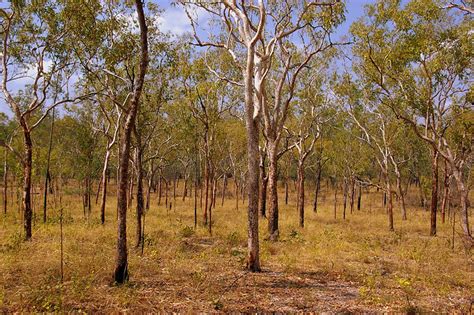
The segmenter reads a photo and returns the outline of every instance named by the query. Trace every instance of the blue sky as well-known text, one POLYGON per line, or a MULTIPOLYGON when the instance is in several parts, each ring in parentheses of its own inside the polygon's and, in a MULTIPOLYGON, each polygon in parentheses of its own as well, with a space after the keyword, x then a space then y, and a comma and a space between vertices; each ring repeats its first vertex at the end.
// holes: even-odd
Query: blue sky
MULTIPOLYGON (((180 35, 190 31, 190 27, 187 16, 185 14, 182 9, 174 6, 170 6, 172 1, 166 0, 152 0, 165 10, 160 20, 162 32, 163 31, 169 32, 180 35)), ((366 4, 373 3, 375 0, 346 0, 346 21, 337 29, 336 33, 333 37, 334 41, 347 34, 351 24, 364 14, 364 7, 366 4)), ((1 94, 0 103, 0 112, 8 113, 7 115, 11 116, 11 112, 5 102, 1 94)), ((10 87, 14 90, 20 88, 14 84, 10 87)))

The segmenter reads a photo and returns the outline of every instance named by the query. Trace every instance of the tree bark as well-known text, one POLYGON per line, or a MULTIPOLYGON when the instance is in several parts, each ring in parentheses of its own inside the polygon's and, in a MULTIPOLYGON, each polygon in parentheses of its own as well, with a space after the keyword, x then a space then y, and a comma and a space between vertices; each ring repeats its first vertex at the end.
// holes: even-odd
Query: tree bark
POLYGON ((351 215, 353 213, 355 198, 355 181, 353 177, 351 177, 351 187, 350 204, 350 211, 351 215))
POLYGON ((457 184, 458 191, 460 195, 460 223, 463 230, 465 245, 470 248, 473 244, 473 239, 470 228, 469 224, 468 201, 468 190, 465 185, 463 180, 461 171, 453 167, 452 172, 457 184))
POLYGON ((106 178, 107 174, 107 170, 111 152, 108 150, 106 151, 102 173, 102 189, 101 204, 100 208, 101 222, 102 225, 105 224, 105 213, 106 201, 108 184, 106 178))
POLYGON ((253 82, 255 57, 254 44, 248 46, 246 70, 244 74, 245 98, 245 116, 247 136, 247 153, 248 173, 247 177, 248 201, 248 242, 247 269, 253 272, 260 272, 259 239, 259 215, 258 211, 259 197, 258 193, 259 183, 259 142, 258 113, 254 113, 255 109, 254 105, 254 86, 253 82))
POLYGON ((388 202, 387 212, 389 221, 389 231, 394 231, 393 209, 393 205, 392 190, 390 181, 389 176, 386 172, 384 175, 385 176, 386 184, 386 191, 385 195, 387 196, 388 202))
POLYGON ((299 225, 302 229, 304 227, 304 223, 305 193, 305 188, 304 186, 305 178, 304 161, 299 161, 298 164, 298 198, 297 196, 298 202, 299 224, 299 225))
POLYGON ((316 214, 317 211, 318 205, 318 198, 320 190, 321 174, 322 170, 321 169, 321 163, 319 159, 318 164, 318 170, 316 182, 315 189, 315 194, 313 206, 313 210, 316 214))
POLYGON ((161 204, 162 192, 162 176, 160 175, 158 183, 158 206, 162 205, 161 204))
POLYGON ((405 201, 405 193, 402 186, 401 182, 401 178, 399 173, 397 171, 396 182, 398 191, 400 195, 401 202, 402 208, 402 220, 407 220, 407 213, 405 201))
POLYGON ((267 150, 269 162, 268 169, 268 186, 269 200, 268 223, 268 227, 269 239, 272 241, 276 241, 279 236, 279 215, 278 196, 277 179, 278 181, 277 167, 277 163, 276 148, 273 148, 273 143, 272 145, 269 141, 267 150))
POLYGON ((143 237, 142 223, 144 207, 143 188, 143 176, 142 159, 143 153, 142 155, 141 142, 139 139, 140 136, 137 136, 137 143, 135 163, 136 163, 136 170, 137 190, 136 197, 137 195, 136 216, 136 248, 140 248, 141 245, 142 247, 143 237))
POLYGON ((447 162, 445 160, 444 167, 444 183, 443 181, 444 186, 443 197, 441 207, 442 223, 444 224, 445 223, 445 219, 446 207, 449 199, 450 191, 450 178, 447 166, 447 162))
POLYGON ((141 52, 139 70, 138 76, 135 79, 133 94, 123 131, 122 144, 120 153, 119 180, 119 190, 117 203, 118 213, 118 230, 117 243, 116 262, 114 274, 114 280, 118 283, 125 283, 128 279, 128 260, 127 247, 126 226, 127 204, 127 188, 128 176, 131 139, 131 133, 134 126, 137 113, 139 109, 139 101, 144 82, 145 75, 148 62, 148 50, 147 29, 142 0, 135 0, 135 3, 140 30, 140 48, 141 52))
POLYGON ((266 203, 267 195, 268 177, 265 173, 265 160, 266 154, 261 152, 260 157, 260 179, 259 194, 260 192, 259 201, 259 212, 260 216, 265 217, 266 217, 266 203))
POLYGON ((348 187, 347 180, 348 179, 344 178, 343 183, 343 220, 345 220, 346 218, 347 198, 348 192, 348 187))
POLYGON ((221 206, 224 206, 225 194, 226 194, 227 182, 227 174, 224 174, 223 181, 222 191, 221 206))
POLYGON ((4 165, 3 184, 3 211, 5 215, 7 214, 8 202, 8 150, 9 149, 5 148, 4 159, 4 165))
POLYGON ((52 144, 54 125, 55 114, 55 110, 53 107, 52 114, 52 120, 51 124, 49 141, 48 152, 46 170, 45 174, 44 189, 43 211, 43 223, 46 223, 47 219, 47 202, 48 188, 48 184, 50 180, 50 164, 51 156, 52 144))
POLYGON ((361 205, 362 191, 362 187, 359 183, 358 187, 359 186, 358 198, 357 205, 357 210, 360 211, 361 209, 361 205))
POLYGON ((438 160, 439 154, 437 150, 433 147, 432 164, 432 186, 430 212, 430 236, 436 236, 437 232, 437 218, 438 196, 438 160))
POLYGON ((31 240, 32 234, 32 219, 33 213, 31 205, 31 185, 32 163, 32 144, 31 135, 30 131, 26 125, 26 123, 23 119, 21 124, 23 129, 24 145, 23 172, 24 177, 23 180, 23 189, 22 206, 24 214, 24 220, 25 240, 31 240))
POLYGON ((183 192, 182 201, 185 202, 186 196, 187 198, 188 188, 188 177, 186 174, 184 177, 184 183, 183 192))

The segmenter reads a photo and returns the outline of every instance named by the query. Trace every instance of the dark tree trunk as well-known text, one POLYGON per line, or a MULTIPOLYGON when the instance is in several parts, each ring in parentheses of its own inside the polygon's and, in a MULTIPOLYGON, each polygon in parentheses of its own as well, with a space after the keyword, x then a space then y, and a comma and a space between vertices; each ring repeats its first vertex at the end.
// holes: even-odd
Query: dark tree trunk
POLYGON ((52 120, 51 124, 49 142, 47 160, 46 170, 45 174, 44 189, 43 211, 43 223, 46 223, 47 219, 47 202, 48 188, 48 184, 50 180, 50 164, 51 156, 52 144, 54 125, 55 114, 55 110, 53 107, 52 114, 52 120))
POLYGON ((386 184, 386 193, 383 195, 386 195, 388 199, 388 204, 387 211, 389 222, 389 231, 394 231, 393 209, 393 205, 392 190, 390 181, 389 177, 387 173, 385 173, 384 176, 385 176, 386 184))
POLYGON ((158 183, 158 203, 159 207, 161 205, 162 191, 162 176, 160 175, 158 183))
POLYGON ((187 175, 185 175, 184 180, 184 184, 182 200, 184 203, 186 198, 187 197, 188 189, 188 179, 187 175))
POLYGON ((197 202, 198 182, 197 175, 194 182, 194 227, 196 230, 197 226, 197 202))
POLYGON ((436 236, 437 232, 437 218, 438 196, 438 160, 439 154, 437 150, 433 147, 432 164, 432 186, 430 212, 430 236, 436 236))
POLYGON ((225 194, 226 194, 227 182, 227 176, 228 175, 224 174, 223 181, 222 193, 221 206, 224 206, 225 194))
POLYGON ((210 173, 210 167, 208 158, 206 153, 206 158, 204 172, 205 187, 204 190, 204 206, 203 219, 204 225, 208 225, 208 211, 209 203, 210 177, 209 179, 210 173))
POLYGON ((143 244, 142 245, 143 239, 143 230, 142 223, 144 212, 144 207, 143 184, 143 177, 142 158, 143 154, 142 153, 140 135, 136 135, 137 143, 135 162, 136 162, 136 170, 137 190, 136 197, 137 195, 136 216, 136 248, 140 248, 143 244))
POLYGON ((318 170, 316 182, 315 189, 315 195, 314 199, 313 210, 316 214, 317 211, 318 205, 318 198, 320 190, 321 176, 322 168, 321 163, 322 162, 318 161, 318 170))
POLYGON ((173 181, 173 200, 176 205, 176 188, 178 182, 179 184, 179 178, 178 180, 176 173, 173 181))
POLYGON ((153 184, 153 176, 154 178, 153 166, 151 163, 149 167, 149 172, 147 184, 147 190, 146 197, 145 210, 149 210, 150 207, 151 191, 153 184))
POLYGON ((302 229, 304 226, 304 210, 305 204, 305 186, 304 188, 305 178, 304 161, 299 161, 298 164, 298 196, 297 198, 298 202, 299 224, 299 225, 302 229))
POLYGON ((8 150, 9 149, 5 148, 4 159, 4 165, 3 184, 3 211, 5 215, 7 214, 8 202, 8 150))
POLYGON ((268 226, 269 239, 273 241, 277 240, 279 236, 279 215, 277 183, 278 176, 277 171, 277 164, 276 147, 275 150, 269 142, 268 153, 269 162, 268 169, 268 179, 269 201, 268 226))
POLYGON ((32 220, 33 212, 31 204, 31 192, 32 156, 32 144, 31 135, 30 131, 26 125, 26 122, 22 119, 21 124, 23 129, 24 143, 23 171, 23 186, 22 207, 24 214, 24 220, 25 240, 30 240, 32 236, 32 220))
POLYGON ((400 196, 402 208, 402 220, 407 220, 407 213, 405 201, 405 193, 402 186, 401 181, 401 177, 399 173, 397 173, 397 179, 396 177, 397 183, 397 188, 400 196))
POLYGON ((334 182, 333 188, 334 186, 334 219, 337 219, 337 187, 338 189, 337 184, 336 179, 334 182))
POLYGON ((266 206, 268 178, 268 176, 266 176, 265 169, 265 160, 266 154, 261 152, 260 157, 260 181, 259 194, 260 192, 259 201, 259 212, 260 216, 265 217, 266 217, 266 206))
POLYGON ((169 183, 167 179, 165 178, 164 177, 165 187, 165 207, 168 208, 168 197, 169 187, 169 183))
POLYGON ((351 215, 353 213, 355 198, 355 182, 354 178, 351 178, 351 187, 350 204, 350 211, 351 215))
POLYGON ((359 186, 358 198, 357 205, 357 210, 361 210, 361 205, 362 191, 362 187, 359 183, 358 187, 359 186))
POLYGON ((346 217, 347 199, 348 191, 348 187, 347 180, 348 179, 344 178, 343 183, 343 218, 345 221, 346 217))
POLYGON ((144 13, 143 4, 141 0, 135 0, 135 3, 140 30, 140 43, 141 53, 139 71, 138 75, 135 80, 133 94, 124 127, 120 154, 119 177, 119 190, 117 203, 118 215, 118 230, 117 243, 116 262, 114 274, 114 280, 118 283, 125 283, 128 279, 128 260, 127 247, 126 226, 127 204, 127 189, 130 151, 131 135, 134 125, 136 116, 139 109, 139 101, 141 92, 143 87, 144 79, 148 62, 148 52, 147 29, 144 13))
POLYGON ((129 187, 128 191, 129 195, 127 202, 128 200, 128 209, 130 209, 131 210, 133 202, 134 186, 135 183, 134 178, 135 176, 133 168, 132 167, 129 181, 129 187))
POLYGON ((235 189, 236 205, 236 210, 240 209, 239 208, 239 187, 237 179, 234 180, 235 189))

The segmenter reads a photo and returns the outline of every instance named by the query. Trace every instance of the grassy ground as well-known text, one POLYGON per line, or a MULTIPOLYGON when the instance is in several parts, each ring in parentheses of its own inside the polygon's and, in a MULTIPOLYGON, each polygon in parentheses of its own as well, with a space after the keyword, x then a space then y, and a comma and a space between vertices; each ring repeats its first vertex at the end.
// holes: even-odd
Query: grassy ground
POLYGON ((3 219, 0 231, 0 312, 23 311, 144 311, 211 312, 216 310, 249 312, 262 311, 302 311, 359 312, 408 311, 470 313, 472 309, 474 286, 474 264, 472 254, 464 252, 458 237, 452 250, 451 245, 452 227, 451 223, 439 224, 438 237, 429 237, 429 214, 419 209, 409 211, 409 221, 402 222, 396 206, 395 232, 388 232, 385 211, 380 208, 380 194, 363 195, 362 210, 347 215, 347 219, 342 221, 341 206, 338 210, 338 218, 334 220, 332 193, 323 194, 321 207, 316 215, 307 204, 306 228, 298 229, 294 195, 290 196, 289 205, 285 205, 281 197, 280 242, 266 242, 266 219, 261 220, 261 258, 263 269, 262 273, 252 274, 244 271, 246 248, 246 211, 244 205, 235 210, 235 200, 227 200, 222 208, 219 204, 213 212, 213 236, 209 235, 205 227, 200 226, 194 231, 192 199, 183 203, 179 197, 173 210, 167 211, 164 205, 158 207, 155 195, 146 219, 146 243, 143 255, 134 248, 134 211, 129 211, 129 258, 131 277, 129 285, 117 286, 110 282, 114 264, 116 231, 114 194, 109 195, 106 226, 101 226, 97 206, 93 207, 92 216, 84 220, 80 197, 70 195, 63 198, 64 214, 64 282, 60 282, 60 230, 58 209, 52 209, 48 224, 36 222, 32 242, 22 242, 19 213, 13 207, 3 219))

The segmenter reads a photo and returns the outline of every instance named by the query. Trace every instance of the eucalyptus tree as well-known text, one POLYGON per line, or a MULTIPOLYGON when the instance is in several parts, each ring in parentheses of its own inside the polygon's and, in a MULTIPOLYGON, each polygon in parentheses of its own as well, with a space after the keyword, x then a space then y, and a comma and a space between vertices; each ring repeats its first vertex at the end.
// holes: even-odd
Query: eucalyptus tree
POLYGON ((287 129, 288 133, 290 133, 294 147, 295 154, 297 162, 297 208, 299 216, 299 223, 300 227, 304 227, 305 192, 305 163, 307 159, 312 153, 316 142, 320 135, 320 130, 321 126, 317 119, 316 109, 313 107, 306 108, 302 107, 295 114, 295 126, 293 126, 293 130, 287 129))
MULTIPOLYGON (((389 222, 389 230, 394 232, 393 207, 393 195, 394 191, 392 183, 392 167, 399 165, 395 162, 394 153, 393 142, 397 135, 394 131, 397 126, 394 115, 387 109, 382 106, 370 91, 361 89, 357 86, 358 82, 350 81, 351 79, 347 76, 343 76, 343 83, 339 85, 337 91, 343 103, 342 106, 346 108, 348 114, 357 128, 360 130, 361 134, 358 138, 369 146, 376 161, 382 175, 384 184, 378 187, 384 191, 388 199, 388 206, 387 210, 389 222)), ((368 179, 371 184, 374 182, 368 179)))
POLYGON ((225 113, 228 112, 232 104, 229 100, 227 91, 228 87, 227 85, 215 80, 212 75, 207 71, 206 64, 206 60, 208 56, 198 56, 190 63, 187 61, 183 61, 181 70, 182 76, 180 79, 183 92, 184 101, 196 122, 196 126, 202 136, 202 148, 204 159, 204 184, 205 204, 203 214, 203 220, 204 224, 209 226, 209 232, 212 229, 210 219, 213 203, 213 193, 215 185, 216 169, 218 161, 217 154, 218 132, 219 124, 222 120, 225 113))
MULTIPOLYGON (((258 234, 259 174, 259 118, 263 115, 266 120, 277 118, 274 123, 280 124, 285 115, 284 108, 287 104, 282 92, 288 75, 293 78, 289 82, 295 82, 298 73, 303 68, 302 64, 328 43, 328 31, 341 20, 343 5, 338 1, 321 3, 317 1, 303 2, 282 2, 260 1, 239 2, 226 0, 216 3, 200 1, 196 2, 181 0, 186 8, 196 6, 205 10, 222 26, 222 34, 207 41, 201 40, 196 29, 195 17, 192 12, 187 11, 194 31, 194 38, 199 46, 223 50, 231 56, 235 67, 240 72, 234 78, 223 75, 213 69, 210 70, 219 78, 243 88, 245 104, 245 117, 247 129, 248 181, 248 194, 249 198, 248 215, 249 230, 248 247, 248 270, 260 271, 258 234), (267 78, 274 63, 283 72, 281 76, 274 76, 279 83, 275 84, 275 109, 271 104, 267 91, 267 78), (298 56, 293 56, 287 45, 289 39, 299 37, 306 49, 298 56), (280 68, 275 60, 280 50, 285 58, 280 68), (316 48, 306 44, 316 41, 316 48), (299 58, 299 63, 292 62, 299 58)), ((269 217, 270 236, 275 239, 278 235, 277 211, 269 217)), ((289 99, 293 93, 289 92, 289 99)))
POLYGON ((71 58, 71 54, 63 39, 68 36, 69 30, 65 22, 70 16, 64 10, 63 3, 56 1, 14 1, 0 8, 2 31, 2 39, 1 68, 2 82, 1 86, 6 102, 12 111, 23 136, 23 151, 19 153, 6 143, 2 144, 13 150, 23 167, 23 188, 22 205, 24 212, 24 228, 26 241, 32 238, 32 210, 31 199, 33 142, 31 134, 33 130, 39 126, 53 108, 66 103, 72 103, 85 98, 86 95, 74 96, 69 91, 70 78, 75 72, 75 62, 71 58), (23 92, 20 98, 16 98, 13 83, 18 84, 23 92))
POLYGON ((467 246, 472 246, 472 237, 468 219, 467 176, 472 165, 470 162, 473 150, 472 132, 471 128, 457 128, 467 124, 471 118, 472 106, 470 96, 472 85, 469 79, 473 57, 472 18, 455 10, 443 10, 441 1, 431 0, 413 0, 404 5, 397 1, 384 1, 368 7, 368 16, 353 25, 352 30, 357 43, 354 47, 357 71, 373 89, 382 104, 393 111, 395 115, 409 126, 422 139, 429 145, 432 151, 432 177, 431 234, 436 235, 437 192, 438 180, 438 162, 440 157, 446 160, 452 170, 460 195, 461 207, 460 211, 462 228, 467 246), (450 137, 451 132, 457 137, 450 137))
POLYGON ((135 123, 135 119, 137 115, 140 105, 140 98, 145 79, 148 62, 148 31, 143 6, 142 0, 135 0, 135 5, 139 27, 139 36, 140 40, 139 49, 139 60, 137 73, 133 80, 130 102, 125 110, 126 111, 125 120, 121 142, 119 173, 119 189, 117 202, 118 210, 118 230, 116 263, 114 275, 114 280, 118 283, 122 283, 128 281, 128 260, 126 230, 127 200, 127 188, 131 138, 135 123))

